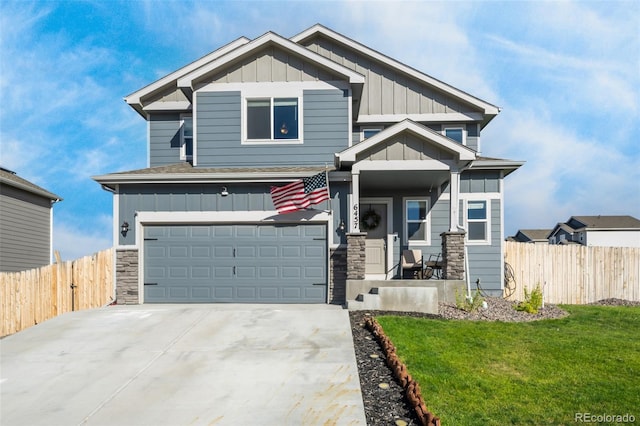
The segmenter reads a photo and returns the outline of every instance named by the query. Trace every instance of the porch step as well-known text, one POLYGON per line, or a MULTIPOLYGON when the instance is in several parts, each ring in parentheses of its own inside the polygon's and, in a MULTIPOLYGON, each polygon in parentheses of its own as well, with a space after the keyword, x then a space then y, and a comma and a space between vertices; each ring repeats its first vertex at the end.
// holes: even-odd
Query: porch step
POLYGON ((367 294, 359 294, 355 300, 346 302, 348 310, 380 310, 397 311, 416 312, 438 314, 438 292, 437 288, 431 287, 381 287, 375 288, 376 292, 371 291, 367 294))

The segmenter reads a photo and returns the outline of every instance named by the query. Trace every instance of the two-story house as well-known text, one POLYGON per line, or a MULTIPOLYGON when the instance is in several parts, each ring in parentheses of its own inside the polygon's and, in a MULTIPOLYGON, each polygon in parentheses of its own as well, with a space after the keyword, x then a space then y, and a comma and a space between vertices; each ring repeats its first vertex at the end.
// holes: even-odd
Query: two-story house
POLYGON ((482 156, 481 130, 500 112, 500 108, 451 86, 318 24, 289 39, 270 32, 252 40, 242 37, 127 96, 125 100, 148 124, 148 168, 99 176, 93 178, 114 193, 114 223, 117 254, 118 303, 179 302, 345 303, 345 280, 369 278, 384 280, 398 278, 401 254, 404 249, 420 249, 425 258, 442 256, 446 264, 460 263, 456 269, 445 267, 445 278, 460 279, 462 268, 490 294, 503 294, 504 178, 524 163, 482 156), (327 170, 330 199, 305 211, 278 215, 270 195, 270 187, 283 185, 327 170))

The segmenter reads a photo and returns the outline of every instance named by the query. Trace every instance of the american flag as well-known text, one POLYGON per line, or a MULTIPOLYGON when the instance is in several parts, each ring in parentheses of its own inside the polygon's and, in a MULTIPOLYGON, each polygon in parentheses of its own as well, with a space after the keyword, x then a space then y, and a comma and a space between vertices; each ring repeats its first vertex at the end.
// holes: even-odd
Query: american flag
POLYGON ((326 172, 323 172, 316 175, 298 180, 281 187, 272 186, 270 191, 274 205, 280 214, 289 213, 296 211, 305 209, 312 204, 316 204, 329 199, 329 193, 326 172))

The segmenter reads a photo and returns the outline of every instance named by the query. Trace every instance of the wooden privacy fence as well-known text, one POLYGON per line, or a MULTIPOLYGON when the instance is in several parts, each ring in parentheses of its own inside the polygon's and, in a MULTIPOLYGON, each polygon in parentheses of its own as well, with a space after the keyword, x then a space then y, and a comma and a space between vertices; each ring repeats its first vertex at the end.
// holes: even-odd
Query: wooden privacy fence
POLYGON ((67 312, 104 306, 113 300, 114 280, 114 250, 111 248, 77 260, 61 262, 35 269, 11 273, 0 273, 0 336, 11 334, 67 312))
POLYGON ((578 245, 557 245, 522 243, 506 241, 505 246, 505 261, 513 270, 513 282, 505 284, 505 295, 512 300, 524 300, 524 289, 533 290, 538 283, 543 290, 544 301, 548 303, 585 304, 611 298, 640 301, 640 248, 624 247, 589 247, 578 245), (508 287, 513 287, 515 283, 515 291, 511 295, 508 287))

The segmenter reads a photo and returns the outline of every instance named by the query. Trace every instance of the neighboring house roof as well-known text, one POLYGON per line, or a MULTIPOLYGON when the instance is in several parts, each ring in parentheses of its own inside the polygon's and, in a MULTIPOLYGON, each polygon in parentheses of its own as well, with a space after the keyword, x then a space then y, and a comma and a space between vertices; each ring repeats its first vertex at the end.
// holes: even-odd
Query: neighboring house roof
POLYGON ((57 195, 46 190, 20 177, 13 171, 0 167, 0 184, 11 186, 33 194, 47 198, 54 202, 62 201, 62 198, 57 195))
POLYGON ((566 223, 575 230, 602 230, 640 230, 640 221, 634 217, 629 215, 607 216, 597 215, 599 216, 572 216, 568 222, 566 223))
POLYGON ((221 168, 193 167, 188 161, 169 165, 140 169, 91 177, 102 185, 112 188, 115 184, 128 183, 167 183, 171 182, 190 183, 203 183, 221 181, 228 183, 254 181, 264 181, 275 182, 280 180, 285 181, 318 173, 325 170, 330 171, 335 169, 316 166, 267 167, 237 168, 221 168))
POLYGON ((518 241, 526 242, 527 241, 548 241, 548 236, 552 230, 549 229, 520 229, 513 238, 518 241))
POLYGON ((500 108, 432 77, 397 61, 366 46, 325 27, 319 24, 317 24, 290 39, 297 43, 303 43, 317 35, 321 35, 339 43, 349 49, 358 51, 374 60, 385 64, 420 82, 435 88, 451 96, 461 100, 482 110, 485 115, 490 116, 482 123, 485 125, 500 112, 500 108))
POLYGON ((563 231, 569 234, 574 234, 572 233, 576 231, 565 223, 557 223, 555 227, 552 229, 547 238, 549 238, 553 236, 562 230, 563 231))

